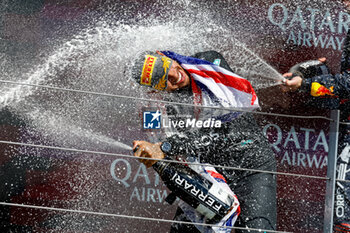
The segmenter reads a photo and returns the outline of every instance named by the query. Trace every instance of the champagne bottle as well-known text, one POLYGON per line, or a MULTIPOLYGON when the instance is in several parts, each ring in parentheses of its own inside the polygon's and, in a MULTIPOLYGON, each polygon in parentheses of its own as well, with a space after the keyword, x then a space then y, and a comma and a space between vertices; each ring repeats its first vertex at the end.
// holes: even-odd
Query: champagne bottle
POLYGON ((293 73, 293 76, 300 76, 301 78, 306 79, 321 75, 330 74, 330 71, 327 65, 324 63, 318 60, 311 60, 303 62, 302 62, 295 65, 288 71, 291 73, 293 73))
POLYGON ((175 195, 191 206, 198 212, 206 217, 206 222, 213 224, 218 222, 233 208, 234 198, 227 192, 220 188, 220 185, 213 183, 196 172, 189 167, 182 164, 169 162, 170 159, 166 158, 162 161, 158 161, 152 166, 159 174, 166 185, 172 193, 169 196, 173 198, 167 198, 170 205, 175 200, 174 195, 175 195))

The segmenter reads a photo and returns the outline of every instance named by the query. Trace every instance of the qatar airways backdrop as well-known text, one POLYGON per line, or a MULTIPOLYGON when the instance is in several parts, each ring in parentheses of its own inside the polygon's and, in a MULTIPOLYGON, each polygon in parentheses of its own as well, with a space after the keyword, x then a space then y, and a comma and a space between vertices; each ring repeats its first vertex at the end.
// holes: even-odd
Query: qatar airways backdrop
MULTIPOLYGON (((129 1, 67 1, 53 0, 27 1, 4 1, 0 11, 0 69, 4 79, 14 81, 101 93, 146 98, 161 99, 156 94, 148 93, 144 94, 132 85, 126 66, 140 50, 171 50, 186 55, 209 50, 221 52, 233 69, 248 77, 252 72, 263 78, 252 76, 251 80, 258 94, 262 112, 299 115, 329 116, 329 111, 317 109, 310 98, 298 93, 285 94, 267 77, 273 69, 282 74, 295 64, 302 61, 326 57, 328 65, 333 73, 339 72, 341 51, 350 22, 350 17, 339 1, 237 1, 226 0, 214 1, 177 0, 169 2, 164 0, 129 1)), ((142 109, 149 107, 149 103, 136 100, 68 92, 0 83, 1 131, 1 140, 12 141, 101 152, 92 154, 81 151, 77 152, 1 144, 0 169, 0 199, 4 202, 150 218, 172 219, 175 213, 177 201, 171 206, 164 201, 169 192, 155 172, 129 157, 132 153, 129 147, 135 139, 156 141, 164 137, 161 131, 145 131, 142 127, 142 109), (124 155, 112 156, 107 153, 124 155)), ((329 122, 325 120, 314 120, 257 114, 256 119, 263 133, 269 140, 277 162, 277 171, 281 172, 325 177, 327 168, 329 122)), ((37 232, 168 232, 171 224, 158 222, 100 215, 73 213, 0 205, 0 221, 5 231, 37 232)), ((293 232, 323 232, 323 221, 325 184, 323 180, 276 174, 278 210, 277 230, 293 232)))

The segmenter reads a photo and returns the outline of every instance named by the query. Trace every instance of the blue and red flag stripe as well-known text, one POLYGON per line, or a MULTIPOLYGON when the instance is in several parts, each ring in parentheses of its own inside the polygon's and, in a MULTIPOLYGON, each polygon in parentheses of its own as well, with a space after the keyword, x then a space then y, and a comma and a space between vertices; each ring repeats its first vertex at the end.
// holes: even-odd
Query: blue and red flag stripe
POLYGON ((180 55, 170 51, 162 51, 164 55, 178 62, 192 77, 192 88, 195 98, 195 104, 202 104, 198 101, 203 101, 204 98, 209 98, 213 99, 213 94, 216 100, 224 107, 249 107, 254 108, 258 107, 258 103, 256 94, 250 82, 247 80, 232 72, 210 62, 196 58, 180 55))

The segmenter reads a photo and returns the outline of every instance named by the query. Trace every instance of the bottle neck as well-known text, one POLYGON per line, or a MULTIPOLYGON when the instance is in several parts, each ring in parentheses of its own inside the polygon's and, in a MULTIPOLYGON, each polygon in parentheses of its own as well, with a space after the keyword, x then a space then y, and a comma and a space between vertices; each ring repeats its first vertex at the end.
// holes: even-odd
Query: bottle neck
POLYGON ((170 160, 170 158, 166 157, 162 160, 158 161, 154 164, 152 166, 154 170, 158 173, 159 173, 160 176, 162 176, 162 174, 165 168, 169 166, 170 162, 166 161, 162 161, 165 160, 170 160))

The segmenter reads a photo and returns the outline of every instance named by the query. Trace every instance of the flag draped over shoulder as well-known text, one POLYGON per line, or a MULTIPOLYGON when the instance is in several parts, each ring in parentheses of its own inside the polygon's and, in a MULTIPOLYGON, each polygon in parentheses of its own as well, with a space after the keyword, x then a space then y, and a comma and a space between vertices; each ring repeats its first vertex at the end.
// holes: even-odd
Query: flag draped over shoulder
MULTIPOLYGON (((258 99, 254 90, 250 82, 236 74, 226 69, 207 61, 191 57, 179 55, 171 51, 161 51, 164 55, 178 62, 191 76, 191 86, 194 97, 194 105, 215 106, 227 108, 235 108, 249 110, 253 110, 259 107, 258 99)), ((233 226, 240 212, 239 202, 237 197, 227 184, 225 178, 212 167, 209 165, 202 165, 200 166, 189 166, 195 171, 232 196, 234 201, 231 209, 222 220, 213 227, 209 227, 196 225, 200 232, 209 233, 226 233, 231 232, 231 228, 223 228, 223 226, 233 226)), ((224 115, 225 111, 218 110, 208 111, 208 109, 205 113, 201 112, 200 117, 212 117, 226 121, 230 121, 238 116, 240 113, 234 112, 224 115)), ((187 218, 194 222, 200 223, 205 221, 202 215, 197 214, 195 210, 185 202, 180 201, 179 205, 185 214, 187 218)))
POLYGON ((226 69, 207 61, 187 56, 180 55, 170 51, 162 51, 164 55, 178 62, 192 77, 191 83, 195 104, 209 106, 220 106, 228 108, 244 108, 248 110, 253 110, 259 107, 258 99, 254 90, 250 82, 242 77, 226 69))

